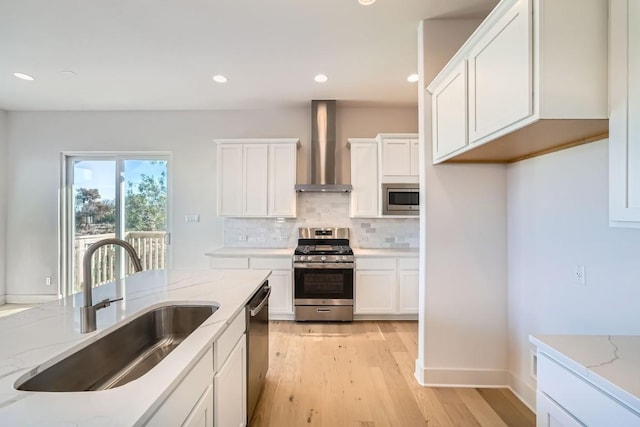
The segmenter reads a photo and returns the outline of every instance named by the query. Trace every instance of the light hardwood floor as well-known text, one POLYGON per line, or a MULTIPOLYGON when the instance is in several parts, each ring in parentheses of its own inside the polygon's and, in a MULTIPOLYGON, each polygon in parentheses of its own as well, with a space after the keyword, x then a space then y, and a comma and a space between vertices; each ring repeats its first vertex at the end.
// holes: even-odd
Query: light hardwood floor
POLYGON ((327 427, 438 426, 511 426, 522 427, 535 426, 535 415, 507 389, 439 388, 420 387, 413 377, 417 348, 417 322, 401 322, 303 323, 272 321, 270 327, 270 366, 265 385, 250 427, 323 426, 327 427))

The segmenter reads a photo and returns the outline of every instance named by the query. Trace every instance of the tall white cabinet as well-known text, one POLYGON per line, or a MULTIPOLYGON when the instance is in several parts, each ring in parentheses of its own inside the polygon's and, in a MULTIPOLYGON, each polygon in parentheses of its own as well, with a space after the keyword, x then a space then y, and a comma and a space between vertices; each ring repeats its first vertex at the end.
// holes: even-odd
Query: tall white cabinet
POLYGON ((379 201, 378 158, 378 144, 375 139, 361 138, 350 138, 348 141, 351 153, 351 177, 352 191, 350 197, 350 213, 351 217, 378 217, 380 212, 379 201))
POLYGON ((640 78, 640 6, 638 0, 610 0, 610 101, 609 144, 610 203, 610 224, 616 226, 640 228, 640 78))
POLYGON ((217 197, 218 215, 237 217, 296 217, 296 195, 295 191, 298 139, 242 139, 240 140, 217 140, 217 197))

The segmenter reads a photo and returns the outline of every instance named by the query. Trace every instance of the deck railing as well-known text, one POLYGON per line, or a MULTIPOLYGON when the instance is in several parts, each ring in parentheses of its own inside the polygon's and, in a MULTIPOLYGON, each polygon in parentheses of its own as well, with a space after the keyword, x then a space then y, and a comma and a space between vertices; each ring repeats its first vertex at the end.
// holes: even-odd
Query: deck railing
MULTIPOLYGON (((137 252, 144 270, 153 269, 164 269, 166 265, 166 232, 160 231, 136 231, 126 233, 124 240, 131 244, 137 252)), ((98 248, 92 258, 92 282, 94 287, 116 279, 116 267, 115 248, 112 244, 98 248)), ((82 261, 87 248, 94 243, 103 239, 116 237, 114 233, 76 236, 74 243, 74 263, 75 267, 73 289, 74 293, 81 291, 83 287, 84 270, 82 261)), ((133 266, 126 255, 127 275, 134 272, 133 266)))

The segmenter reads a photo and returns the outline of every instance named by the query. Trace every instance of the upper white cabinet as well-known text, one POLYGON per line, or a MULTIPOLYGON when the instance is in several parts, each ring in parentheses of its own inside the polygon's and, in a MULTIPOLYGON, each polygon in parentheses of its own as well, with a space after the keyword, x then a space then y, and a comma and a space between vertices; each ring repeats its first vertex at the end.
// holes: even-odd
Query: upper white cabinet
POLYGON ((640 228, 640 81, 638 77, 640 73, 640 3, 636 0, 610 0, 610 126, 609 147, 610 201, 610 224, 616 226, 640 228))
POLYGON ((467 146, 468 142, 467 133, 467 71, 466 62, 463 61, 455 67, 439 85, 433 88, 433 95, 432 99, 433 107, 432 111, 433 145, 434 159, 439 159, 455 152, 467 146))
POLYGON ((502 0, 426 89, 432 94, 432 130, 434 163, 446 161, 508 162, 605 137, 608 130, 607 97, 607 31, 608 23, 607 0, 502 0))
POLYGON ((379 142, 380 155, 379 158, 381 175, 379 180, 384 183, 417 183, 419 174, 418 165, 418 134, 379 134, 377 138, 379 142))
POLYGON ((380 186, 378 178, 378 143, 375 139, 355 138, 351 138, 348 140, 351 153, 351 177, 352 191, 350 197, 350 217, 375 217, 379 216, 379 190, 380 186))
POLYGON ((218 215, 223 216, 248 217, 296 217, 296 196, 295 189, 298 139, 257 139, 255 140, 217 140, 218 215))

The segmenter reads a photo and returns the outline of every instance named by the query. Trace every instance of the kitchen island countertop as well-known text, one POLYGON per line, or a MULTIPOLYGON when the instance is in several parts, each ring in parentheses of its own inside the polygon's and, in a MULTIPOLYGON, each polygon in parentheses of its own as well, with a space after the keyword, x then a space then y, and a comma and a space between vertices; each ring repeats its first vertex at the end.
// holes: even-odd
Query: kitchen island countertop
POLYGON ((530 337, 530 342, 537 347, 538 352, 546 354, 571 370, 586 378, 607 393, 640 413, 640 336, 623 335, 536 335, 530 337))
POLYGON ((94 288, 94 302, 105 298, 124 297, 123 301, 117 302, 97 312, 97 331, 87 334, 80 334, 79 308, 82 304, 82 294, 41 305, 0 319, 0 339, 3 343, 0 349, 0 420, 2 425, 93 426, 129 426, 143 424, 157 409, 169 394, 227 327, 229 322, 242 310, 249 299, 269 276, 271 271, 234 271, 208 270, 203 272, 183 271, 147 271, 130 276, 125 279, 94 288), (219 305, 219 309, 156 366, 137 380, 109 390, 84 392, 52 393, 17 391, 13 384, 26 373, 53 358, 59 359, 92 342, 149 309, 167 303, 213 303, 219 305))

